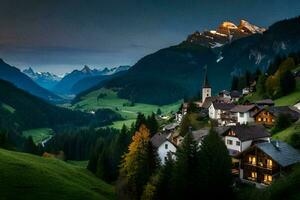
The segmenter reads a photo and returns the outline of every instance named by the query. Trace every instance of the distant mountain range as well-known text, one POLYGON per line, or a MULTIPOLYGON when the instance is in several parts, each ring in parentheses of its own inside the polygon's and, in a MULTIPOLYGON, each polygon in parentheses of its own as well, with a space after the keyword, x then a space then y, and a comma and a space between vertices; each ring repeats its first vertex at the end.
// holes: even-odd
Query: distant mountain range
POLYGON ((4 60, 0 59, 0 79, 2 79, 8 81, 12 83, 19 88, 20 88, 27 91, 32 94, 45 100, 48 101, 58 103, 56 102, 60 102, 64 99, 43 88, 37 84, 30 78, 19 70, 18 68, 11 66, 3 61, 4 60))
MULTIPOLYGON (((103 82, 93 88, 96 89, 103 87, 118 89, 118 96, 124 98, 134 101, 155 104, 167 104, 183 98, 199 95, 202 84, 203 76, 203 68, 207 65, 209 79, 214 92, 230 87, 232 75, 239 75, 245 73, 246 70, 254 71, 258 68, 265 70, 277 55, 283 54, 283 55, 300 50, 300 17, 280 21, 270 26, 267 30, 251 24, 243 19, 238 26, 230 22, 225 22, 215 31, 205 31, 201 34, 197 32, 187 37, 187 39, 178 45, 163 49, 142 58, 123 75, 103 82)), ((88 92, 84 92, 76 97, 77 101, 88 92)))
POLYGON ((28 76, 38 84, 42 87, 47 89, 50 90, 61 80, 61 77, 58 77, 57 75, 47 72, 36 72, 30 67, 28 68, 23 70, 22 72, 28 76))
POLYGON ((79 70, 75 70, 70 73, 66 75, 54 86, 53 91, 59 94, 76 94, 84 90, 89 88, 87 87, 91 87, 100 82, 104 79, 109 78, 109 76, 119 72, 128 70, 131 66, 123 66, 112 68, 105 68, 102 70, 95 69, 91 69, 87 66, 84 66, 83 69, 79 70), (91 78, 91 82, 88 81, 81 83, 85 85, 78 84, 76 83, 84 79, 89 79, 87 78, 91 78), (77 84, 75 88, 74 85, 77 84), (77 87, 78 85, 79 87, 78 89, 77 87))

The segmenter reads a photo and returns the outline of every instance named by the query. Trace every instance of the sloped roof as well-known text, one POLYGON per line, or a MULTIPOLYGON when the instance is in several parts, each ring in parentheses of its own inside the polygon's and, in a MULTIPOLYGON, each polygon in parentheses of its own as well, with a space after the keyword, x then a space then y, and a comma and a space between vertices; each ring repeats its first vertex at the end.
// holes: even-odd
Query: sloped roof
POLYGON ((255 108, 256 107, 258 106, 255 105, 237 105, 230 110, 232 112, 239 112, 244 113, 249 111, 255 108))
POLYGON ((300 162, 300 155, 299 151, 295 149, 286 143, 281 141, 271 141, 273 142, 269 142, 259 143, 255 145, 258 148, 268 155, 275 161, 280 165, 283 167, 286 167, 297 163, 300 162), (277 142, 278 146, 277 148, 276 144, 277 142))
POLYGON ((268 105, 274 105, 274 103, 272 99, 265 99, 261 100, 254 102, 259 105, 263 105, 261 104, 268 105))
POLYGON ((198 142, 202 140, 203 138, 204 137, 209 134, 210 129, 208 128, 203 128, 198 130, 192 131, 192 136, 196 142, 198 142))
MULTIPOLYGON (((257 139, 268 137, 271 137, 270 133, 261 125, 250 125, 252 126, 244 125, 239 125, 231 127, 230 128, 229 132, 231 130, 236 134, 236 138, 237 136, 241 142, 245 141, 257 139)), ((228 131, 225 132, 228 133, 228 131)))
POLYGON ((162 144, 169 139, 167 139, 168 134, 162 133, 156 133, 150 140, 153 145, 155 148, 159 148, 161 144, 162 144))
POLYGON ((234 90, 230 92, 230 96, 233 98, 237 98, 241 96, 242 96, 241 92, 237 91, 238 90, 234 90))
POLYGON ((224 110, 228 111, 226 110, 231 110, 235 105, 236 104, 228 103, 223 103, 217 102, 213 102, 213 105, 215 109, 220 110, 224 110))

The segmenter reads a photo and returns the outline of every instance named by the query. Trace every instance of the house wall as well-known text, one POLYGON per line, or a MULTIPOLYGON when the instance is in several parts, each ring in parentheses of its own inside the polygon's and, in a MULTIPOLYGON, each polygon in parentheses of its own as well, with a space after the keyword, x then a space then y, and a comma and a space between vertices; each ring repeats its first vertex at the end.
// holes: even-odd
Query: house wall
POLYGON ((212 103, 209 108, 209 118, 213 119, 217 119, 216 116, 216 111, 212 103))
POLYGON ((262 111, 258 114, 255 116, 255 122, 258 124, 273 125, 275 121, 275 119, 273 115, 269 112, 265 110, 262 111))
POLYGON ((171 142, 167 141, 165 141, 165 142, 161 144, 157 151, 162 165, 165 163, 165 159, 166 159, 169 152, 174 153, 175 153, 177 149, 176 148, 171 142))
POLYGON ((238 123, 243 124, 247 124, 253 122, 254 122, 254 118, 251 117, 249 112, 243 113, 239 113, 241 112, 237 113, 237 118, 238 116, 237 120, 238 118, 238 123))
POLYGON ((296 107, 299 111, 300 109, 300 102, 294 105, 294 107, 296 107))
POLYGON ((229 149, 241 152, 241 147, 242 143, 241 142, 237 137, 229 136, 225 136, 225 144, 227 148, 228 149, 229 149), (231 140, 232 142, 232 144, 230 144, 229 145, 228 140, 231 140), (237 145, 237 142, 241 143, 239 144, 241 145, 237 145))

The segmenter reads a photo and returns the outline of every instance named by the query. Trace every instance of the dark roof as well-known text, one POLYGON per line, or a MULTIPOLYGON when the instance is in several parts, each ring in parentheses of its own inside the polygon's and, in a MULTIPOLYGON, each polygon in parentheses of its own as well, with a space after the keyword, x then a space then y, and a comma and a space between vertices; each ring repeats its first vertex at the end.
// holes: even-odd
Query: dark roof
POLYGON ((247 112, 257 107, 256 105, 237 105, 231 109, 231 112, 240 112, 242 113, 247 112))
POLYGON ((272 99, 264 99, 262 100, 256 101, 255 104, 262 105, 274 105, 274 103, 272 99))
POLYGON ((236 104, 228 103, 223 103, 217 102, 213 102, 213 105, 215 109, 222 110, 231 110, 235 105, 236 104))
POLYGON ((155 148, 159 148, 160 145, 164 143, 164 142, 168 140, 167 138, 168 134, 158 133, 156 133, 150 140, 153 145, 155 148))
POLYGON ((275 161, 280 165, 283 167, 286 167, 297 163, 300 162, 300 155, 299 151, 298 151, 286 143, 281 141, 273 141, 271 142, 259 143, 255 145, 258 148, 268 155, 275 161), (275 145, 278 144, 278 147, 275 145))
POLYGON ((203 128, 198 130, 192 131, 192 135, 195 141, 198 142, 202 140, 203 138, 204 137, 209 134, 210 129, 208 128, 203 128))
POLYGON ((239 91, 235 90, 233 90, 230 92, 230 96, 233 98, 237 98, 242 96, 242 95, 239 91))
POLYGON ((224 133, 227 135, 228 131, 232 130, 236 135, 239 139, 239 140, 244 141, 258 139, 267 137, 271 137, 270 133, 261 125, 250 125, 252 126, 244 125, 239 125, 231 127, 230 128, 230 129, 224 133))
POLYGON ((172 124, 168 124, 163 127, 164 130, 170 131, 175 129, 180 125, 177 123, 170 123, 172 124))

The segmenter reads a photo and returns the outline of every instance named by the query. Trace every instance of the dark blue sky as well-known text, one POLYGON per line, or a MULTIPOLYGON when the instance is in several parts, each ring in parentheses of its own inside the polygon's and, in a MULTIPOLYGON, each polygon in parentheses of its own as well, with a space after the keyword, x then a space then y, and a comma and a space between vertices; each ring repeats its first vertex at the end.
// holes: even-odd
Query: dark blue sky
POLYGON ((125 64, 133 64, 140 58, 161 48, 176 44, 185 39, 187 35, 196 30, 213 29, 221 22, 227 20, 238 23, 239 19, 245 19, 257 25, 266 27, 279 20, 300 15, 300 0, 191 0, 113 0, 101 1, 87 0, 83 1, 75 0, 66 1, 60 0, 0 0, 0 57, 9 63, 21 68, 30 66, 39 71, 50 71, 61 74, 75 68, 80 68, 85 64, 95 67, 115 66, 125 64))

